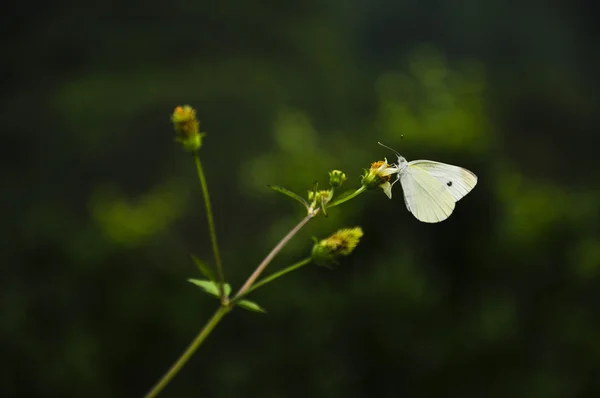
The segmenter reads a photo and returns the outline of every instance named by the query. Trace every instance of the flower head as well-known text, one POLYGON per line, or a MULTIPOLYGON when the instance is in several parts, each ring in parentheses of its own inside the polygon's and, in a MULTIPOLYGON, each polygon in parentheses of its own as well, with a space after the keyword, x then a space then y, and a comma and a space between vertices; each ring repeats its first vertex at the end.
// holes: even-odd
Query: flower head
POLYGON ((312 250, 312 260, 317 264, 323 266, 330 266, 336 264, 339 257, 349 255, 355 249, 358 244, 360 239, 363 235, 363 230, 359 227, 352 228, 339 230, 329 237, 315 243, 312 250))
POLYGON ((391 188, 394 182, 390 183, 391 175, 399 173, 399 168, 393 164, 389 165, 385 157, 384 160, 372 163, 370 169, 365 171, 365 173, 362 178, 362 184, 369 189, 381 188, 389 199, 392 197, 391 188))
POLYGON ((176 107, 171 117, 177 137, 176 136, 176 141, 181 143, 184 149, 191 151, 198 150, 201 146, 201 139, 204 134, 199 132, 199 122, 196 117, 196 111, 190 105, 185 105, 176 107))

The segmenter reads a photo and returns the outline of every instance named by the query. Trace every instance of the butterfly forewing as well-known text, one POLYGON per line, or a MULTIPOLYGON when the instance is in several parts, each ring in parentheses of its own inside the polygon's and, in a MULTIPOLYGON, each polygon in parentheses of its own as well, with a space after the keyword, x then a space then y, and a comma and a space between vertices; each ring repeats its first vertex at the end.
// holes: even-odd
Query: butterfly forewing
POLYGON ((448 218, 453 211, 455 206, 455 200, 452 193, 448 190, 446 185, 441 182, 427 171, 417 166, 409 164, 405 170, 400 174, 400 180, 404 193, 405 202, 408 210, 419 220, 423 222, 433 223, 442 221, 448 218))
POLYGON ((477 183, 477 176, 473 173, 466 169, 456 166, 438 162, 426 160, 417 160, 409 163, 409 167, 417 168, 426 172, 433 176, 449 190, 456 202, 469 193, 473 189, 477 183))

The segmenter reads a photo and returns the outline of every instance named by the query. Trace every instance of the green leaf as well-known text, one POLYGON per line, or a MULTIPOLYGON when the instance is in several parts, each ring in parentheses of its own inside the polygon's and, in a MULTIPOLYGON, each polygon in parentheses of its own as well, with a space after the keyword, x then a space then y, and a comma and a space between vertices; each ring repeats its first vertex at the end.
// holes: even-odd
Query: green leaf
POLYGON ((266 186, 273 190, 281 193, 301 203, 308 209, 309 205, 307 201, 295 193, 282 187, 281 187, 274 185, 268 185, 266 186))
POLYGON ((214 281, 195 279, 188 279, 188 281, 203 289, 206 293, 214 296, 217 297, 219 296, 217 286, 214 281))
MULTIPOLYGON (((197 279, 188 279, 189 282, 194 284, 201 288, 208 294, 218 298, 219 297, 218 284, 213 281, 197 279)), ((231 286, 226 283, 222 286, 226 297, 228 297, 231 292, 231 286)))
POLYGON ((241 300, 236 303, 236 304, 240 307, 250 311, 262 313, 266 313, 266 310, 265 310, 257 304, 251 301, 247 300, 241 300))
POLYGON ((231 286, 229 284, 225 283, 223 287, 224 293, 226 297, 230 297, 229 296, 231 292, 231 286))
POLYGON ((213 272, 209 266, 205 263, 192 254, 190 255, 192 259, 201 273, 210 280, 215 282, 216 278, 213 272))

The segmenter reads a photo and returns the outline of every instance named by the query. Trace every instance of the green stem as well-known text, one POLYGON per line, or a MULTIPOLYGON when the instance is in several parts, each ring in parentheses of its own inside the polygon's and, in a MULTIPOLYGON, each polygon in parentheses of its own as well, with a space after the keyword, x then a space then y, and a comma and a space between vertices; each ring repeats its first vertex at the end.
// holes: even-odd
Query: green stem
POLYGON ((253 285, 249 288, 242 294, 238 294, 235 298, 231 303, 233 304, 240 299, 245 296, 259 288, 287 274, 300 268, 305 265, 309 264, 313 260, 309 257, 302 260, 275 273, 264 278, 253 285))
POLYGON ((291 230, 282 239, 271 251, 259 265, 236 294, 234 297, 235 300, 242 296, 252 285, 272 260, 293 237, 304 225, 318 213, 318 208, 317 210, 308 214, 291 230))
POLYGON ((179 358, 145 397, 146 398, 152 398, 156 397, 181 369, 211 332, 215 328, 222 318, 230 309, 228 306, 221 306, 205 325, 196 337, 179 358))
POLYGON ((193 152, 196 167, 199 180, 203 193, 211 241, 218 275, 220 283, 218 285, 220 298, 222 303, 226 305, 224 292, 223 285, 225 281, 221 259, 217 241, 211 204, 206 180, 198 152, 193 152))
POLYGON ((341 204, 354 198, 363 192, 367 189, 364 185, 351 194, 342 198, 331 203, 326 206, 328 208, 336 206, 341 204))

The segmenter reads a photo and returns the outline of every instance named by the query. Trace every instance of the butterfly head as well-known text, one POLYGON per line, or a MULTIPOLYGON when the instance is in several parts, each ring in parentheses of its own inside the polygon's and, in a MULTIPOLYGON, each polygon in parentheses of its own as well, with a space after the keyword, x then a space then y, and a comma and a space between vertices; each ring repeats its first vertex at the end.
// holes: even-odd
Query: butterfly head
POLYGON ((395 165, 400 171, 401 172, 406 168, 408 163, 406 159, 402 156, 395 150, 380 142, 378 142, 378 144, 394 152, 397 157, 397 162, 399 162, 395 165))
POLYGON ((408 163, 406 159, 402 156, 398 154, 397 155, 397 162, 398 162, 396 166, 400 169, 400 171, 404 170, 407 167, 408 163))

